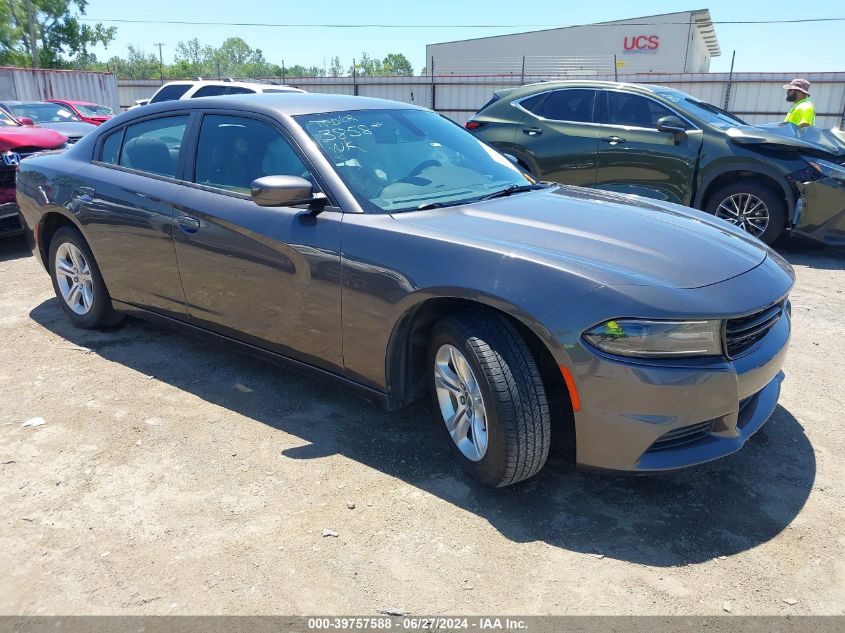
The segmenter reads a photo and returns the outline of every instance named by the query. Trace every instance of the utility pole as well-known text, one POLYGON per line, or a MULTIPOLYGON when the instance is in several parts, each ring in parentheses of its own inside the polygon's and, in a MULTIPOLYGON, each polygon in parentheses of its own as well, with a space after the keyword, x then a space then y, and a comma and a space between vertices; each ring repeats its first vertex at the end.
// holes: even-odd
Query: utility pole
POLYGON ((163 76, 163 59, 162 48, 165 44, 160 42, 155 44, 159 48, 160 66, 160 80, 162 84, 164 83, 163 76))
POLYGON ((733 72, 734 70, 735 55, 736 51, 734 50, 732 54, 730 70, 726 88, 723 110, 729 111, 729 106, 732 87, 733 72))
POLYGON ((26 0, 28 19, 29 37, 30 41, 31 61, 32 68, 34 69, 38 67, 38 57, 35 33, 35 28, 34 13, 31 0, 26 0))

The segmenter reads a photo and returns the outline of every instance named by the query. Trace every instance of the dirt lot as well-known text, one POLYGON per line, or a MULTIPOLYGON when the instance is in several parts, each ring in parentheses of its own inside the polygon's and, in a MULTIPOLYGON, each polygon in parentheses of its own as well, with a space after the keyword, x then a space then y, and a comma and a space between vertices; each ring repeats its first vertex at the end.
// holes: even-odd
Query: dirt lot
POLYGON ((552 462, 534 481, 501 491, 482 490, 468 483, 453 464, 426 404, 390 415, 350 394, 144 322, 130 321, 110 332, 79 332, 62 316, 47 276, 18 239, 0 245, 0 614, 59 614, 116 613, 147 614, 373 614, 385 606, 417 614, 721 614, 845 614, 845 400, 842 385, 845 374, 845 252, 792 241, 782 249, 797 269, 798 283, 793 295, 794 330, 781 403, 772 420, 737 454, 714 464, 648 479, 581 474, 564 462, 552 462), (36 416, 47 422, 39 426, 21 426, 36 416))

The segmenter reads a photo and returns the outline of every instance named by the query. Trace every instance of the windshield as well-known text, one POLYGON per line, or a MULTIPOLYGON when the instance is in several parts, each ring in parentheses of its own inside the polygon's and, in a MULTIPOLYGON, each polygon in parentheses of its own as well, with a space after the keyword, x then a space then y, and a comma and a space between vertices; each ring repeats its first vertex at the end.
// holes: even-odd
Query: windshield
POLYGON ((1 110, 0 111, 0 126, 17 126, 20 124, 11 117, 1 110))
POLYGON ((477 199, 515 185, 524 186, 532 184, 508 159, 450 121, 435 113, 421 110, 383 109, 296 116, 296 120, 315 141, 362 206, 368 211, 395 212, 415 210, 427 206, 449 206, 477 199))
POLYGON ((76 109, 85 116, 111 116, 114 114, 113 110, 109 107, 101 105, 89 105, 77 104, 76 109))
POLYGON ((60 105, 49 103, 28 103, 26 104, 14 104, 9 106, 17 117, 27 117, 32 119, 36 123, 49 123, 58 122, 81 121, 70 109, 60 105))
POLYGON ((718 107, 706 102, 698 100, 691 96, 679 91, 662 91, 654 93, 662 98, 675 104, 708 123, 722 127, 747 124, 744 120, 718 107))

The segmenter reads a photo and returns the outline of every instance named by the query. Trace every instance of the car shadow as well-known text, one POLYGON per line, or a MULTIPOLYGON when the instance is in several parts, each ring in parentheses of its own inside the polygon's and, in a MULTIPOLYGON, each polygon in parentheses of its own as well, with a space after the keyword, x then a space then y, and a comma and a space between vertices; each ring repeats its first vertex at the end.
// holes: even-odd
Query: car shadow
POLYGON ((775 246, 777 252, 785 258, 790 264, 806 266, 810 268, 828 270, 845 270, 845 247, 831 246, 794 234, 787 239, 780 240, 775 246))
POLYGON ((337 453, 417 487, 481 517, 514 543, 541 541, 560 548, 649 565, 674 566, 699 562, 748 550, 775 537, 797 516, 812 490, 816 469, 814 451, 800 424, 789 411, 779 405, 771 420, 738 453, 713 463, 676 472, 644 477, 616 476, 580 472, 568 461, 553 458, 536 478, 509 488, 490 491, 467 481, 452 458, 432 409, 422 402, 396 412, 387 412, 348 392, 326 384, 149 323, 132 319, 108 331, 85 331, 73 328, 54 298, 31 310, 30 318, 52 332, 111 361, 120 363, 224 408, 305 440, 305 446, 280 450, 279 459, 309 460, 337 453))
POLYGON ((23 236, 15 236, 11 237, 0 237, 0 262, 10 261, 30 256, 31 252, 26 241, 23 236))

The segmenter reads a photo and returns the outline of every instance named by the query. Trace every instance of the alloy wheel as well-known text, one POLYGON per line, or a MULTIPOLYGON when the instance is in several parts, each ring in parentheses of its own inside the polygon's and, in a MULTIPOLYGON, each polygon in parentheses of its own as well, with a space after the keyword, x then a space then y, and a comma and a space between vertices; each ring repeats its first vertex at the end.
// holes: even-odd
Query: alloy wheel
POLYGON ((735 225, 758 238, 765 232, 770 220, 769 210, 765 202, 755 195, 748 193, 735 193, 724 199, 717 207, 716 216, 725 220, 735 225))
POLYGON ((454 346, 446 344, 440 347, 435 355, 434 370, 435 390, 442 417, 453 441, 464 456, 471 461, 480 461, 486 453, 488 440, 487 429, 487 414, 480 386, 470 364, 462 353, 454 346))
POLYGON ((93 279, 89 265, 82 251, 76 246, 69 242, 63 242, 57 249, 55 259, 55 272, 57 284, 62 297, 70 309, 78 315, 84 315, 88 313, 94 303, 94 292, 93 279))

